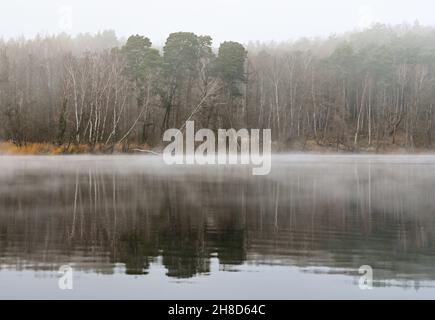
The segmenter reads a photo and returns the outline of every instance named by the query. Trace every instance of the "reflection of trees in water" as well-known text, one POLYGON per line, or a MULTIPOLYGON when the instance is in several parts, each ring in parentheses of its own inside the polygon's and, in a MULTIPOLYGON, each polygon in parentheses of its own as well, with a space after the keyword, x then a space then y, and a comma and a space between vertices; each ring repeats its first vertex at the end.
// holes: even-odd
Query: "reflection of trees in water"
POLYGON ((87 172, 44 174, 27 174, 13 177, 15 181, 1 181, 12 186, 0 192, 0 258, 3 265, 19 268, 31 263, 31 268, 52 268, 66 262, 76 262, 79 268, 111 273, 115 263, 124 263, 127 274, 146 274, 152 262, 160 255, 169 277, 186 278, 209 272, 210 255, 217 254, 221 265, 240 265, 246 261, 258 263, 276 263, 301 266, 323 266, 355 269, 364 264, 385 272, 385 277, 394 277, 395 273, 416 274, 433 279, 435 275, 430 269, 435 262, 432 255, 434 247, 434 218, 429 213, 433 211, 430 188, 422 185, 414 195, 403 192, 413 188, 401 176, 385 179, 363 167, 339 175, 334 171, 308 174, 295 170, 259 178, 232 176, 219 177, 203 175, 179 175, 168 179, 157 174, 141 175, 125 175, 92 170, 87 172), (400 179, 401 187, 391 184, 391 179, 400 179))

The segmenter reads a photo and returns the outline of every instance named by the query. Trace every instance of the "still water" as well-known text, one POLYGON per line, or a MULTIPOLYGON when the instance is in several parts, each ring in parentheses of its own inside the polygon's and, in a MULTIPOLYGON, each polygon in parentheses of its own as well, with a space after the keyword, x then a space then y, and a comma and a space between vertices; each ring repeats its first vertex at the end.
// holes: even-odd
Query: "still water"
POLYGON ((271 174, 267 176, 252 176, 251 168, 244 166, 166 166, 158 156, 118 156, 0 157, 0 298, 46 298, 65 299, 88 298, 200 299, 381 298, 435 298, 435 156, 347 156, 281 155, 273 157, 271 174), (358 270, 363 264, 373 267, 374 286, 372 290, 361 290, 358 285, 360 276, 358 270), (59 268, 62 264, 73 267, 73 290, 59 290, 59 268))

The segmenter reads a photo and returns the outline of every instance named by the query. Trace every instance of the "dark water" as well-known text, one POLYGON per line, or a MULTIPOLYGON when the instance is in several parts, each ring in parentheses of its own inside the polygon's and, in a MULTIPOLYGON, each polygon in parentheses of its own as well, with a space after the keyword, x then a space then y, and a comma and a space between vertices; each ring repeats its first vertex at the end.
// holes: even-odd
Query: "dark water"
POLYGON ((323 156, 289 155, 273 157, 271 174, 267 176, 252 176, 250 168, 242 166, 220 167, 165 166, 158 157, 144 156, 14 157, 0 157, 0 298, 244 298, 435 298, 435 156, 323 156), (58 287, 60 265, 70 265, 74 271, 74 289, 62 291, 58 287), (373 290, 360 290, 358 268, 368 264, 373 268, 374 286, 373 290))

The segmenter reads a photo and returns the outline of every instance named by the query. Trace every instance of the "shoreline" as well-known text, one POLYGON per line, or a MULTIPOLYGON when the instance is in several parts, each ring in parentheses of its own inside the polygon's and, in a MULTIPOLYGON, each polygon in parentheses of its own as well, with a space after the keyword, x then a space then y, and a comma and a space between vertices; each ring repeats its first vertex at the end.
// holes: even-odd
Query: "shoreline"
MULTIPOLYGON (((163 152, 163 147, 156 147, 152 148, 147 145, 117 145, 113 147, 109 146, 72 145, 66 146, 47 143, 28 143, 22 146, 18 146, 10 142, 0 142, 0 156, 50 156, 73 155, 123 155, 134 154, 159 155, 163 152)), ((283 145, 279 145, 275 141, 272 148, 272 153, 276 155, 285 154, 302 154, 325 155, 425 155, 435 155, 435 148, 407 148, 395 145, 389 145, 379 150, 372 147, 362 147, 353 150, 342 148, 337 148, 326 145, 322 145, 312 142, 308 144, 303 148, 297 147, 291 147, 283 145)))

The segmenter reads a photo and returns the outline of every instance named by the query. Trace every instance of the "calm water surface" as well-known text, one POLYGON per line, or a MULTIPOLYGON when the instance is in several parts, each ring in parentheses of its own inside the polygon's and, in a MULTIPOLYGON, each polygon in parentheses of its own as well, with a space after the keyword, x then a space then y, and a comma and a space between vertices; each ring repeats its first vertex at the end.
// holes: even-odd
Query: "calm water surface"
POLYGON ((435 298, 435 156, 344 156, 282 155, 273 158, 271 175, 265 176, 252 176, 251 168, 243 166, 218 167, 214 166, 165 166, 159 157, 146 156, 0 157, 0 298, 135 298, 158 299, 173 298, 262 299, 316 298, 435 298), (58 288, 59 269, 60 265, 71 265, 74 271, 74 290, 63 291, 58 288), (370 264, 374 273, 374 289, 360 291, 358 267, 370 264))

